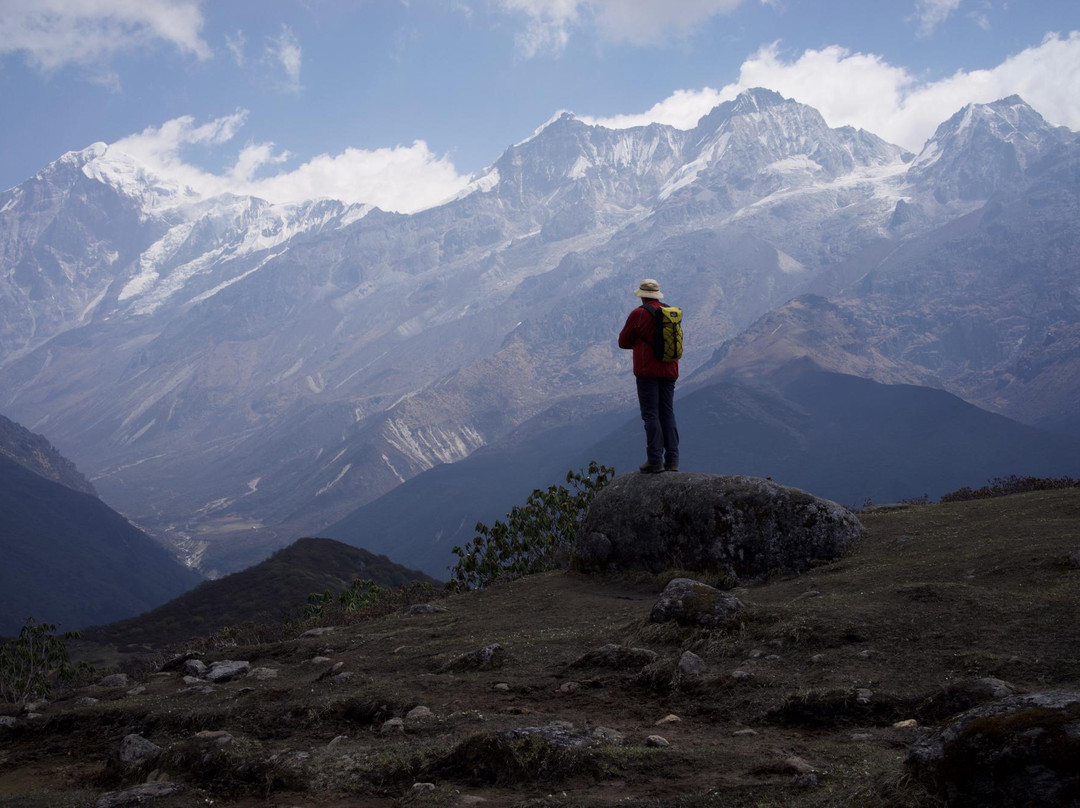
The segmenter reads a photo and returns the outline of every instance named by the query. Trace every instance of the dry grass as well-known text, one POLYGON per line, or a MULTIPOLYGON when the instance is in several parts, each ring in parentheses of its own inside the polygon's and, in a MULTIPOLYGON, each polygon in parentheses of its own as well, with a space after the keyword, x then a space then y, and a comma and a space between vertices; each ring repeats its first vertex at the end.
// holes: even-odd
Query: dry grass
POLYGON ((86 708, 65 700, 48 707, 43 717, 0 735, 0 804, 24 808, 85 803, 85 796, 125 784, 105 777, 106 761, 124 734, 137 731, 167 749, 182 749, 199 730, 226 730, 236 738, 232 753, 215 758, 224 771, 168 771, 189 790, 156 803, 166 808, 212 801, 219 806, 457 805, 463 793, 482 797, 494 805, 627 806, 939 806, 938 800, 910 778, 903 761, 919 729, 892 727, 898 717, 938 722, 968 696, 965 681, 994 676, 1025 690, 1080 687, 1080 573, 1062 561, 1080 546, 1080 491, 1074 489, 864 514, 867 533, 848 558, 802 575, 734 591, 748 606, 740 623, 717 631, 649 623, 648 613, 667 579, 648 576, 602 579, 558 573, 536 576, 441 600, 449 612, 416 616, 393 614, 340 627, 328 635, 230 648, 213 658, 243 659, 281 671, 276 680, 227 682, 206 695, 191 692, 177 675, 146 675, 143 693, 84 691, 102 702, 86 708), (452 764, 465 742, 508 729, 551 725, 567 721, 580 734, 605 726, 625 735, 627 743, 587 745, 554 776, 523 782, 480 782, 452 764), (661 659, 645 672, 572 668, 569 663, 609 642, 652 649, 661 659), (505 648, 506 662, 500 669, 444 672, 446 661, 496 642, 505 648), (400 735, 383 735, 382 723, 424 704, 435 716, 400 735), (705 658, 710 670, 702 677, 677 674, 677 658, 688 649, 705 658), (346 683, 319 677, 313 656, 326 655, 354 675, 346 683), (656 733, 671 744, 657 749, 644 743, 656 733), (813 778, 801 774, 792 757, 812 767, 813 778), (434 791, 412 791, 416 781, 435 783, 434 791), (669 713, 682 720, 656 726, 669 713), (872 693, 864 704, 855 692, 872 693))

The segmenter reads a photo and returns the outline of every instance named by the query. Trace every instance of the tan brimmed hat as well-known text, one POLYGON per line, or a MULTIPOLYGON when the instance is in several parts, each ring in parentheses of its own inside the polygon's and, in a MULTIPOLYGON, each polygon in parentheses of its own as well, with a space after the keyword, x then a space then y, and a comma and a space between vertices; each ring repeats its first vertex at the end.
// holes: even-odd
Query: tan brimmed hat
POLYGON ((638 288, 634 290, 634 295, 640 298, 647 298, 659 300, 663 298, 658 282, 653 279, 645 279, 640 284, 638 288))

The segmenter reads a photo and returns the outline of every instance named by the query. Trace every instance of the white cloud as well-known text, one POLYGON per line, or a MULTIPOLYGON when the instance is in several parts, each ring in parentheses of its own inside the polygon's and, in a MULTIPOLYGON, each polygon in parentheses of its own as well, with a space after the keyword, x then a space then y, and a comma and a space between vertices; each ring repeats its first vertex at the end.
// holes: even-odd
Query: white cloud
POLYGON ((708 87, 697 90, 676 90, 672 95, 658 103, 643 113, 618 115, 604 118, 581 115, 576 116, 585 123, 616 129, 647 125, 651 123, 662 123, 682 129, 691 129, 696 125, 699 119, 713 108, 724 101, 733 99, 739 92, 730 90, 720 91, 708 87))
POLYGON ((103 64, 118 52, 149 46, 161 40, 201 59, 210 58, 211 50, 200 36, 203 20, 200 0, 0 0, 0 54, 22 53, 30 64, 43 71, 51 71, 69 64, 92 66, 103 64))
POLYGON ((288 26, 282 24, 282 31, 280 36, 267 38, 266 53, 268 59, 282 68, 286 76, 284 87, 287 91, 295 93, 301 91, 300 76, 302 57, 302 50, 294 33, 288 26))
POLYGON ((762 48, 742 64, 738 81, 719 89, 679 90, 644 113, 606 118, 582 118, 588 122, 613 127, 639 126, 654 121, 688 129, 719 102, 732 99, 741 91, 753 87, 765 87, 818 109, 831 126, 853 125, 917 152, 939 124, 968 103, 986 103, 1017 93, 1052 123, 1080 131, 1080 91, 1074 77, 1080 74, 1080 31, 1065 35, 1049 34, 1040 45, 1024 50, 989 70, 961 71, 937 81, 921 81, 905 69, 888 64, 881 56, 851 52, 838 46, 806 51, 792 60, 782 55, 777 43, 762 48))
POLYGON ((218 175, 190 163, 182 153, 191 146, 219 147, 233 139, 246 120, 247 112, 243 110, 198 126, 190 116, 178 118, 113 143, 109 150, 129 155, 154 175, 206 198, 224 193, 256 196, 278 204, 321 198, 335 198, 344 202, 372 204, 389 211, 412 212, 438 204, 464 188, 469 178, 458 174, 450 159, 433 154, 422 140, 411 145, 367 150, 349 148, 337 155, 321 154, 296 168, 259 177, 260 172, 289 160, 288 152, 276 151, 273 143, 249 143, 239 153, 231 169, 218 175))
POLYGON ((929 35, 938 25, 946 20, 961 5, 961 0, 917 0, 915 14, 915 19, 918 23, 918 33, 923 36, 929 35))
MULTIPOLYGON (((542 53, 559 54, 564 50, 574 29, 593 26, 604 39, 641 45, 662 43, 672 36, 685 36, 693 31, 694 26, 713 16, 730 12, 747 0, 497 0, 498 6, 506 12, 524 15, 527 19, 526 29, 516 37, 518 46, 527 59, 542 53)), ((768 5, 771 0, 756 0, 768 5)))
POLYGON ((242 30, 238 29, 234 35, 227 33, 225 35, 226 46, 230 53, 235 64, 239 67, 243 67, 245 62, 245 55, 246 37, 242 30))

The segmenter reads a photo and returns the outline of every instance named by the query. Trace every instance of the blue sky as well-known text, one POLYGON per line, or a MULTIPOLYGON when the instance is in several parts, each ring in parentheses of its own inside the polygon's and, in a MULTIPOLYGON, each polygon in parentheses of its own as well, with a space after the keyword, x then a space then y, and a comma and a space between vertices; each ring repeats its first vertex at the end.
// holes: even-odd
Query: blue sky
POLYGON ((406 211, 431 205, 457 192, 473 174, 564 109, 591 123, 625 127, 657 120, 687 129, 714 105, 751 86, 764 86, 818 108, 832 126, 852 124, 917 151, 936 126, 965 104, 1019 93, 1052 123, 1080 130, 1080 6, 1076 0, 92 0, 0 0, 0 189, 18 184, 64 153, 102 141, 205 195, 230 190, 284 202, 326 196, 406 211))

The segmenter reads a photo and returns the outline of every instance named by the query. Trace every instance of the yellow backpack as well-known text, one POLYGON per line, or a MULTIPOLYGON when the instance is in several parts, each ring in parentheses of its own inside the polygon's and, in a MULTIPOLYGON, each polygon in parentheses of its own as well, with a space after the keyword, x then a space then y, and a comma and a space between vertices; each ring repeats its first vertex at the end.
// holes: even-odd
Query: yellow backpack
POLYGON ((681 359, 683 351, 682 309, 678 307, 661 305, 655 308, 642 303, 642 307, 649 311, 654 321, 654 334, 653 351, 660 362, 672 362, 681 359))

